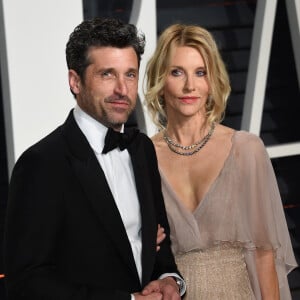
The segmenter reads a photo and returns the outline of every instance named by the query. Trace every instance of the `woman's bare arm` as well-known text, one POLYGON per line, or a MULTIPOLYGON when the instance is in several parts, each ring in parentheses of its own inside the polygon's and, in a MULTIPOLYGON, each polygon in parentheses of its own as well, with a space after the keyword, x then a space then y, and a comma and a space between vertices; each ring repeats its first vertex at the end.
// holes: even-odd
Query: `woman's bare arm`
POLYGON ((261 293, 263 300, 278 300, 280 299, 278 279, 275 265, 274 256, 274 252, 271 250, 256 250, 256 265, 261 293))

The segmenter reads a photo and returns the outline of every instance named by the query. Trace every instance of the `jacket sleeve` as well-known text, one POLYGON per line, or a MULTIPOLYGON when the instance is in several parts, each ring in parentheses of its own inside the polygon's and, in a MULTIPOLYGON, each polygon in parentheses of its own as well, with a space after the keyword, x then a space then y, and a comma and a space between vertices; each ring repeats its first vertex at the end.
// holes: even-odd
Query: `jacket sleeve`
POLYGON ((59 185, 63 184, 63 179, 54 167, 61 162, 53 162, 50 158, 43 156, 31 149, 23 154, 16 164, 11 177, 5 229, 5 237, 4 258, 6 281, 8 296, 9 300, 38 300, 42 299, 49 300, 70 299, 74 300, 119 299, 130 300, 130 294, 119 290, 108 290, 104 288, 94 287, 83 283, 79 279, 77 284, 69 282, 57 272, 56 253, 57 240, 62 232, 64 219, 63 194, 59 185))
POLYGON ((149 147, 147 147, 149 153, 147 154, 148 162, 150 165, 149 169, 152 171, 151 177, 153 178, 152 189, 154 193, 154 197, 157 222, 165 229, 166 237, 160 245, 160 249, 157 253, 156 257, 156 261, 152 280, 156 279, 160 276, 165 273, 176 273, 181 276, 181 275, 177 268, 173 254, 171 250, 170 229, 167 217, 161 186, 161 180, 159 172, 158 167, 157 159, 153 143, 149 139, 149 147))

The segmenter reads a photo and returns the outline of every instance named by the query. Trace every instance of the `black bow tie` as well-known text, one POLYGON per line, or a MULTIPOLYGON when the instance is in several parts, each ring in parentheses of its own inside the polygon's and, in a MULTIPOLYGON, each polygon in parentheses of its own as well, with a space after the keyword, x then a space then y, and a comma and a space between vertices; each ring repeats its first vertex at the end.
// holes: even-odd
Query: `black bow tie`
POLYGON ((116 131, 111 128, 109 128, 106 134, 105 140, 105 144, 102 153, 105 154, 114 149, 118 147, 119 147, 121 151, 122 151, 128 147, 128 146, 134 139, 138 133, 138 129, 132 128, 126 128, 124 133, 121 133, 116 131))

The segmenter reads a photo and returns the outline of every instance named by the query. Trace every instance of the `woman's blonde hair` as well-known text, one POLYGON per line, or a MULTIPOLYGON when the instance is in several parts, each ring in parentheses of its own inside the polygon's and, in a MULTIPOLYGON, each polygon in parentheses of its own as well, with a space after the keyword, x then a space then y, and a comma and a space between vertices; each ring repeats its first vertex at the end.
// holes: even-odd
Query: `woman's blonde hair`
POLYGON ((174 24, 165 29, 159 37, 156 49, 153 55, 147 64, 146 71, 147 76, 145 97, 147 107, 155 124, 160 128, 164 128, 167 123, 167 116, 164 107, 161 93, 164 86, 172 53, 177 46, 185 46, 192 47, 200 53, 204 61, 207 73, 207 77, 210 88, 210 94, 206 103, 206 113, 208 122, 219 122, 223 119, 228 97, 231 91, 228 74, 214 39, 210 33, 205 29, 199 26, 180 24, 174 24))

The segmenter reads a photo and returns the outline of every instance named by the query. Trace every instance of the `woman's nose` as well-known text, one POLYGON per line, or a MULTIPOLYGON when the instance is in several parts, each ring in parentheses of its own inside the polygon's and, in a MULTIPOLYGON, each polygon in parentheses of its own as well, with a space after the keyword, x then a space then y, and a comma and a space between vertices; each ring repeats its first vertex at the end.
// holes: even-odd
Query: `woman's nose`
POLYGON ((193 77, 188 75, 186 78, 185 83, 185 87, 184 85, 185 90, 190 91, 194 91, 195 89, 194 81, 193 77))

